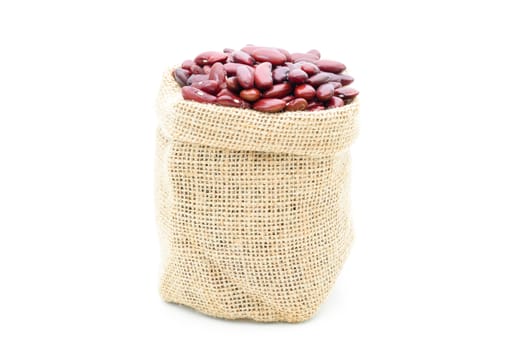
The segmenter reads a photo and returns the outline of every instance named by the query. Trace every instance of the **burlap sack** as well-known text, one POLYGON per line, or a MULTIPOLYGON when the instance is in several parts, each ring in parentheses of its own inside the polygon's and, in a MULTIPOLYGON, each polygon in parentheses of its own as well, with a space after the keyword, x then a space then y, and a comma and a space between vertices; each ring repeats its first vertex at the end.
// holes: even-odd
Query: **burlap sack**
POLYGON ((186 305, 208 315, 230 319, 250 319, 267 322, 276 321, 299 322, 311 318, 329 292, 345 260, 353 237, 349 213, 349 146, 357 134, 358 100, 341 108, 317 112, 289 112, 269 114, 256 111, 183 101, 178 85, 167 71, 163 78, 158 100, 159 127, 157 137, 156 182, 156 202, 162 252, 160 294, 165 301, 186 305))

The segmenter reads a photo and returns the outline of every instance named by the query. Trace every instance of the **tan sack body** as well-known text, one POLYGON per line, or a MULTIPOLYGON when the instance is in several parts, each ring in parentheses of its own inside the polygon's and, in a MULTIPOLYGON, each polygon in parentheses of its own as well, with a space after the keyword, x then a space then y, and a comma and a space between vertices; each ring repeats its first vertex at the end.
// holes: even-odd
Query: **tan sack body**
POLYGON ((339 108, 313 112, 264 113, 248 109, 234 108, 183 100, 178 86, 168 70, 164 75, 158 99, 158 119, 156 171, 156 206, 162 252, 160 294, 165 301, 186 305, 208 315, 230 319, 250 319, 267 322, 277 321, 298 322, 311 318, 326 298, 345 260, 353 237, 349 201, 349 147, 357 134, 358 100, 339 108))

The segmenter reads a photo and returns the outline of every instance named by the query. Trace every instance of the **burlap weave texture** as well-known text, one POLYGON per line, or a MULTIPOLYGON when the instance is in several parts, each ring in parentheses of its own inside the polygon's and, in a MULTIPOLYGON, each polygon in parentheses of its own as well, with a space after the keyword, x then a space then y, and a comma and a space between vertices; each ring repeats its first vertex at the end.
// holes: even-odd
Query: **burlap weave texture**
POLYGON ((182 99, 178 85, 167 70, 163 78, 157 104, 159 123, 157 136, 156 181, 157 219, 162 250, 162 264, 160 294, 165 301, 183 304, 209 315, 229 319, 250 319, 267 322, 277 321, 298 322, 311 318, 328 294, 346 257, 353 237, 349 207, 349 147, 357 134, 358 100, 340 108, 317 112, 288 112, 268 114, 255 111, 186 101, 182 99))

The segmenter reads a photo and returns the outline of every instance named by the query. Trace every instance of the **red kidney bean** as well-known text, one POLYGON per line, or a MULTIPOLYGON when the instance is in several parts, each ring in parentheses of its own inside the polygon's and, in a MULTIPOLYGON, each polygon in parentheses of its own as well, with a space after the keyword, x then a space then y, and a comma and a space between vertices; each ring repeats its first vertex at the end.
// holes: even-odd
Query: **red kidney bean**
POLYGON ((297 98, 293 99, 286 104, 285 110, 288 111, 298 111, 305 110, 308 104, 307 100, 303 98, 297 98))
POLYGON ((240 85, 237 77, 235 76, 231 76, 233 77, 228 77, 226 80, 226 84, 228 89, 235 92, 239 90, 240 90, 240 85))
POLYGON ((333 96, 328 102, 326 105, 327 108, 335 108, 344 106, 345 103, 344 103, 343 99, 340 98, 336 96, 333 96))
POLYGON ((325 107, 322 105, 317 105, 307 108, 307 111, 320 111, 325 110, 325 107))
POLYGON ((339 74, 338 76, 340 79, 340 81, 343 86, 351 84, 354 80, 354 78, 348 75, 344 74, 339 74))
POLYGON ((253 104, 253 109, 263 112, 278 112, 282 111, 285 107, 286 106, 286 102, 280 99, 272 98, 264 98, 259 100, 253 104))
POLYGON ((292 62, 296 63, 301 61, 305 61, 314 62, 318 60, 316 56, 310 54, 300 53, 293 53, 292 55, 291 53, 292 62))
POLYGON ((254 85, 254 74, 252 70, 247 67, 249 66, 243 65, 239 65, 237 69, 237 76, 239 84, 242 88, 248 89, 253 87, 254 85))
POLYGON ((288 103, 289 102, 295 98, 295 96, 291 95, 287 95, 289 96, 286 96, 282 98, 281 99, 286 102, 288 103))
POLYGON ((277 83, 281 83, 285 81, 288 77, 288 74, 290 70, 288 67, 283 66, 279 66, 274 69, 272 73, 274 82, 277 83))
POLYGON ((335 89, 339 88, 343 86, 340 82, 329 82, 334 88, 335 89))
POLYGON ((193 64, 190 68, 191 73, 194 74, 205 74, 204 69, 198 65, 197 64, 193 64))
POLYGON ((251 55, 252 55, 254 51, 258 49, 263 48, 263 47, 251 45, 247 45, 240 50, 243 51, 251 55))
POLYGON ((202 66, 203 65, 207 64, 211 65, 216 62, 225 62, 228 57, 228 55, 224 53, 213 51, 208 51, 200 54, 194 59, 195 63, 202 66))
POLYGON ((194 74, 190 76, 187 81, 187 85, 191 85, 192 83, 206 80, 210 80, 208 74, 194 74))
POLYGON ((242 108, 249 108, 250 105, 239 97, 233 97, 229 95, 225 94, 217 98, 216 103, 224 106, 242 108))
POLYGON ((304 71, 300 69, 294 69, 289 72, 288 76, 288 80, 292 83, 297 84, 301 84, 305 82, 308 78, 308 74, 304 71))
POLYGON ((316 95, 316 90, 310 85, 306 84, 302 84, 297 86, 296 86, 294 90, 294 95, 299 98, 305 98, 306 100, 310 100, 314 98, 316 95))
POLYGON ((288 62, 292 60, 291 58, 291 54, 286 50, 285 49, 277 48, 278 51, 282 53, 285 57, 286 58, 286 62, 288 62))
POLYGON ((262 62, 269 62, 273 65, 281 65, 285 63, 286 61, 286 56, 282 53, 279 51, 275 49, 263 48, 261 48, 254 51, 253 51, 252 55, 257 61, 262 62))
POLYGON ((209 65, 205 65, 202 67, 204 71, 204 74, 209 74, 211 69, 211 66, 209 65))
POLYGON ((346 69, 346 66, 342 63, 337 61, 329 60, 319 60, 315 62, 315 63, 322 71, 334 73, 340 73, 346 69))
POLYGON ((333 80, 330 79, 333 79, 333 74, 325 72, 321 72, 319 73, 314 75, 310 77, 306 82, 315 87, 333 80))
POLYGON ((212 95, 202 91, 194 87, 189 86, 185 86, 181 88, 182 92, 182 95, 184 99, 204 103, 212 103, 216 102, 217 98, 216 97, 212 95))
POLYGON ((180 68, 176 68, 172 73, 173 76, 176 81, 180 86, 184 86, 187 85, 188 78, 189 78, 191 73, 188 70, 180 68))
POLYGON ((204 80, 206 81, 201 81, 192 83, 191 87, 193 87, 213 95, 217 94, 219 90, 219 84, 217 81, 213 80, 204 80))
POLYGON ((236 51, 232 53, 233 62, 254 66, 255 62, 256 62, 254 58, 249 54, 243 51, 236 51))
POLYGON ((231 96, 232 98, 236 98, 240 97, 238 96, 231 91, 226 88, 222 89, 221 89, 217 95, 217 97, 219 97, 225 95, 231 96))
POLYGON ((344 99, 348 99, 353 98, 359 94, 359 92, 349 86, 344 86, 335 90, 335 94, 336 96, 344 99))
POLYGON ((196 63, 192 60, 186 60, 184 61, 183 62, 181 66, 182 68, 187 70, 190 71, 192 66, 196 63))
POLYGON ((240 97, 245 100, 251 102, 257 101, 261 96, 261 91, 255 88, 250 88, 252 89, 246 89, 241 91, 240 93, 240 97))
POLYGON ((321 85, 317 88, 316 95, 318 100, 321 101, 328 101, 334 94, 334 88, 332 84, 330 83, 326 83, 321 85))
POLYGON ((215 80, 220 84, 224 82, 225 82, 226 76, 226 71, 223 64, 219 62, 215 62, 211 67, 209 74, 210 80, 215 80))
POLYGON ((285 82, 280 84, 274 85, 269 89, 265 92, 263 94, 263 98, 282 98, 290 94, 292 90, 292 86, 289 82, 285 82))
POLYGON ((305 72, 310 76, 314 75, 320 72, 320 69, 314 63, 306 61, 302 61, 296 64, 305 72))
POLYGON ((260 89, 266 89, 270 88, 273 84, 273 80, 271 68, 272 68, 272 64, 269 62, 263 62, 256 66, 254 75, 255 77, 255 85, 260 89))
POLYGON ((229 48, 225 48, 224 47, 223 52, 227 54, 234 52, 236 50, 229 48))
POLYGON ((237 73, 237 68, 243 64, 235 63, 226 63, 223 65, 228 75, 236 75, 237 73))
POLYGON ((320 52, 318 50, 314 49, 307 51, 307 54, 313 55, 314 56, 319 60, 321 56, 320 52))

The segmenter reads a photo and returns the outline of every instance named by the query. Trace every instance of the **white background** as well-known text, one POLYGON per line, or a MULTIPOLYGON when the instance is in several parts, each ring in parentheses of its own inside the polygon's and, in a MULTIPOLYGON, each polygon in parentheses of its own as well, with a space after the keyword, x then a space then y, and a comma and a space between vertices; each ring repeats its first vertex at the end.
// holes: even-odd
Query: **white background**
POLYGON ((525 89, 524 20, 519 1, 310 1, 168 1, 2 1, 0 8, 0 349, 328 349, 525 349, 525 169, 525 89), (324 56, 346 62, 361 94, 361 133, 352 150, 352 200, 356 242, 330 297, 311 321, 296 325, 222 321, 203 316, 188 309, 163 303, 157 293, 159 254, 154 212, 153 170, 155 126, 154 103, 163 69, 206 50, 241 47, 247 43, 285 47, 292 52, 318 48, 324 56))

